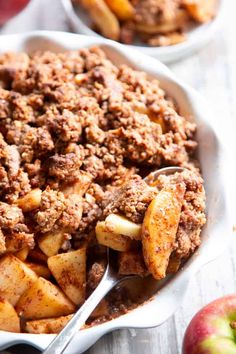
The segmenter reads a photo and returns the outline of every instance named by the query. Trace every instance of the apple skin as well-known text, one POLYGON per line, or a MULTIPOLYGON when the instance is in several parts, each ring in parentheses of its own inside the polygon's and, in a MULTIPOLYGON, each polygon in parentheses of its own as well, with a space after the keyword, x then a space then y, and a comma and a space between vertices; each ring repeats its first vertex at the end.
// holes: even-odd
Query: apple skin
POLYGON ((28 4, 30 0, 0 0, 0 25, 2 25, 8 21, 8 20, 16 15, 28 4))
POLYGON ((236 325, 234 330, 231 326, 236 319, 236 294, 232 294, 218 299, 207 305, 194 316, 186 330, 183 343, 182 354, 236 354, 236 325))

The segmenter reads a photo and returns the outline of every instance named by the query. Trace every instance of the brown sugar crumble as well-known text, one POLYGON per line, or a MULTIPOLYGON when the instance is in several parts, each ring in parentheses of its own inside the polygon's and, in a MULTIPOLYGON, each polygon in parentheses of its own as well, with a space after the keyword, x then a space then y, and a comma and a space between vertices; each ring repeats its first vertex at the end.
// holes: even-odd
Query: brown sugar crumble
MULTIPOLYGON (((194 159, 197 143, 195 137, 197 125, 181 115, 177 106, 168 96, 156 79, 150 80, 145 73, 124 65, 116 67, 99 47, 59 53, 46 52, 29 55, 22 53, 0 54, 0 254, 16 253, 27 247, 30 259, 35 258, 45 265, 40 240, 50 234, 61 240, 56 253, 70 252, 84 246, 89 257, 86 276, 88 294, 94 289, 101 278, 104 267, 97 259, 104 246, 99 246, 95 233, 96 224, 111 214, 118 214, 137 224, 142 224, 147 207, 163 188, 180 182, 184 184, 186 189, 177 233, 171 254, 172 268, 177 271, 182 262, 192 254, 201 242, 200 232, 205 222, 205 194, 198 164, 194 159), (142 178, 154 170, 171 165, 185 167, 186 171, 169 176, 160 176, 155 188, 147 185, 142 178)), ((119 267, 124 273, 135 272, 145 276, 149 273, 144 264, 140 240, 132 241, 132 250, 119 257, 119 267)), ((111 318, 114 307, 116 316, 135 305, 120 292, 115 291, 108 299, 108 316, 101 314, 102 319, 111 318), (109 298, 114 302, 109 305, 109 298)), ((137 17, 145 16, 145 10, 140 8, 137 17)), ((153 21, 151 14, 149 22, 153 21)))

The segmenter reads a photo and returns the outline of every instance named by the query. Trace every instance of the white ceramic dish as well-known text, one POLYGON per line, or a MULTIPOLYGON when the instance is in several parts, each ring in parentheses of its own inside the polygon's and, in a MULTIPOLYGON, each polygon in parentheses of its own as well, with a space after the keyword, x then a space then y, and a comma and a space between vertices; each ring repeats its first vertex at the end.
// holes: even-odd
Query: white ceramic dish
MULTIPOLYGON (((146 328, 158 326, 171 316, 183 300, 190 278, 205 264, 219 255, 229 242, 232 231, 232 225, 228 200, 229 194, 225 187, 230 187, 227 179, 229 166, 223 145, 215 127, 215 120, 211 118, 211 114, 204 100, 192 89, 177 79, 165 66, 155 59, 114 42, 103 39, 60 32, 33 32, 24 34, 1 36, 0 47, 0 52, 11 51, 22 51, 31 52, 37 50, 45 50, 60 51, 68 49, 76 49, 93 45, 101 45, 113 61, 117 64, 127 62, 138 69, 145 71, 151 76, 159 79, 163 88, 177 101, 183 115, 194 117, 198 125, 199 157, 205 182, 207 197, 207 207, 208 221, 202 233, 203 242, 200 248, 180 271, 164 285, 159 285, 160 291, 156 293, 151 301, 124 315, 111 321, 79 332, 70 345, 65 353, 78 354, 84 351, 106 333, 119 328, 146 328)), ((52 339, 54 335, 17 334, 5 332, 0 332, 0 350, 19 342, 27 342, 39 348, 44 349, 52 339)))
MULTIPOLYGON (((218 9, 216 17, 210 22, 206 24, 200 24, 195 26, 190 30, 188 32, 188 37, 186 41, 182 43, 170 46, 162 47, 154 47, 139 45, 133 45, 129 46, 140 50, 145 54, 150 55, 156 58, 165 63, 168 63, 182 59, 204 46, 213 38, 220 26, 221 21, 224 16, 224 8, 227 0, 218 0, 218 9)), ((98 34, 89 27, 90 20, 86 13, 81 11, 80 17, 76 12, 72 4, 72 0, 61 0, 64 8, 67 15, 68 20, 73 30, 77 33, 93 36, 102 37, 98 34)))

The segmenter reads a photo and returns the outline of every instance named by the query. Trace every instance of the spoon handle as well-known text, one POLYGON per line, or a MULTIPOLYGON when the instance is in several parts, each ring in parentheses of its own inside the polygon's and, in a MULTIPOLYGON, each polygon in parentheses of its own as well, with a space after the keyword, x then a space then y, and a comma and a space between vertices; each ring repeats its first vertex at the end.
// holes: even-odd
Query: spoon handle
POLYGON ((73 337, 84 324, 87 319, 92 312, 98 304, 111 289, 116 285, 118 281, 109 274, 109 266, 102 279, 97 287, 85 302, 80 308, 74 315, 64 328, 54 339, 49 345, 43 352, 43 354, 62 354, 69 344, 73 337))

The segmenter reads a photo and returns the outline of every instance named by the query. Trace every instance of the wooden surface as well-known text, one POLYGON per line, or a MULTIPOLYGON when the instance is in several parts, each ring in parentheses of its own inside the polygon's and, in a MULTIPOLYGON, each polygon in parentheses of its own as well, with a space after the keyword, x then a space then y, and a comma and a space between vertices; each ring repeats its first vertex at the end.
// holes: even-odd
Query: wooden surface
MULTIPOLYGON (((236 241, 234 236, 231 248, 224 252, 221 257, 207 265, 192 279, 186 296, 175 315, 164 324, 158 328, 146 330, 120 330, 107 335, 97 342, 86 354, 180 354, 182 341, 185 329, 191 318, 202 306, 216 298, 236 291, 236 241)), ((214 110, 216 120, 220 125, 222 134, 225 138, 228 150, 232 153, 232 181, 235 176, 236 156, 236 149, 232 152, 233 145, 231 141, 236 140, 236 44, 235 36, 236 32, 236 22, 235 18, 236 6, 235 0, 226 0, 228 6, 222 27, 214 40, 203 49, 186 59, 170 66, 176 75, 191 85, 204 95, 214 110)), ((69 30, 59 0, 34 0, 26 10, 19 16, 11 21, 1 32, 6 33, 13 33, 37 29, 62 30, 69 30)), ((236 201, 236 192, 235 187, 232 193, 232 203, 234 195, 236 201)), ((236 215, 236 209, 232 204, 232 208, 236 215)), ((25 349, 21 352, 26 354, 25 349)))

